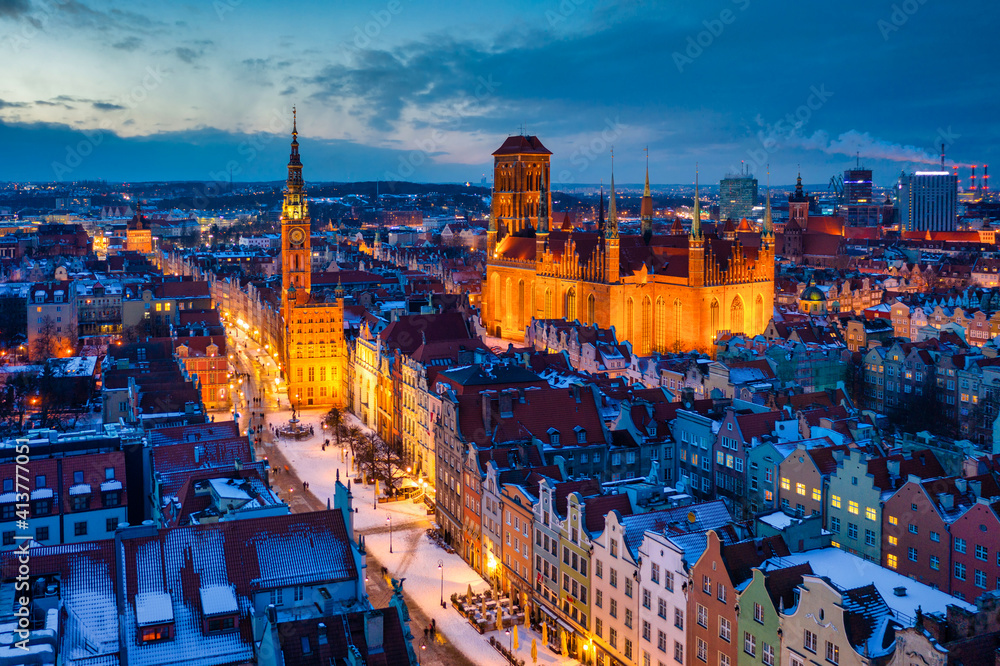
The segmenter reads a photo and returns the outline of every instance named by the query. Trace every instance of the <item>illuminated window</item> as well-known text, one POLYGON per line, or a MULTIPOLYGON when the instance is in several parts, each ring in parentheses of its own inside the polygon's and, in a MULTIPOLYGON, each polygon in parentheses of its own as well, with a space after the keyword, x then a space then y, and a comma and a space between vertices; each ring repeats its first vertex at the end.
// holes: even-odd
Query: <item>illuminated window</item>
POLYGON ((893 516, 889 516, 889 524, 895 526, 899 525, 898 524, 898 520, 897 518, 893 516))
POLYGON ((892 554, 887 554, 887 566, 891 569, 897 569, 898 563, 898 559, 896 555, 892 554))
POLYGON ((781 489, 785 490, 789 490, 790 488, 790 482, 788 478, 782 476, 781 481, 781 489))
POLYGON ((831 495, 831 504, 834 508, 841 509, 841 497, 837 495, 831 495))
POLYGON ((804 483, 797 483, 796 486, 796 491, 798 495, 805 496, 806 494, 806 487, 804 483))
POLYGON ((858 502, 854 501, 849 501, 849 513, 856 515, 860 514, 859 513, 859 506, 858 502))
POLYGON ((875 521, 876 519, 876 511, 874 507, 866 507, 866 517, 868 520, 875 521))
POLYGON ((889 535, 888 540, 890 546, 897 546, 898 544, 898 538, 894 536, 890 536, 889 535))
POLYGON ((813 488, 812 491, 812 499, 815 501, 821 501, 821 491, 817 488, 813 488))

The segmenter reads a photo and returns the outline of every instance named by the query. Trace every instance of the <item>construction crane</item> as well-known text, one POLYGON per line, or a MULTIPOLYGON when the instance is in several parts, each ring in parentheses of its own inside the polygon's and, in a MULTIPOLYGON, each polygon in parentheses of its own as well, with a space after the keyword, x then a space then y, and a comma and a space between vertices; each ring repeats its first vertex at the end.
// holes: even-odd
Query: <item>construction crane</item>
POLYGON ((828 187, 828 193, 831 189, 839 196, 843 196, 844 190, 843 179, 841 175, 835 175, 831 177, 828 187))

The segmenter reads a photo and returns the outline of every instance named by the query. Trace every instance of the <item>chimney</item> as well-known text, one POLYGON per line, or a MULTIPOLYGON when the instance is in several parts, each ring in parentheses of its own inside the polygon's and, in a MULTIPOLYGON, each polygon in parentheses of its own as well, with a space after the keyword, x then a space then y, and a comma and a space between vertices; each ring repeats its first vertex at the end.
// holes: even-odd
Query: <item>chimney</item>
POLYGON ((373 611, 366 615, 366 621, 365 632, 369 655, 383 651, 383 618, 382 611, 373 611))
POLYGON ((968 488, 973 494, 976 498, 982 497, 982 484, 981 480, 968 480, 968 488))
POLYGON ((492 391, 483 391, 481 394, 481 402, 483 426, 486 433, 489 434, 492 430, 492 424, 491 420, 492 416, 492 391))
POLYGON ((898 478, 900 475, 900 461, 893 459, 888 459, 886 465, 887 463, 887 470, 889 474, 892 478, 898 478))
POLYGON ((201 459, 202 455, 202 448, 199 444, 194 447, 194 456, 196 464, 200 464, 201 459))
POLYGON ((513 398, 512 394, 516 394, 516 390, 506 390, 501 391, 499 399, 500 413, 501 417, 505 417, 509 418, 513 415, 512 406, 513 398))
POLYGON ((955 479, 955 485, 960 493, 965 494, 968 490, 968 484, 967 479, 960 477, 955 479))
POLYGON ((954 507, 954 497, 949 493, 940 493, 938 496, 938 502, 943 509, 948 510, 952 510, 954 507))

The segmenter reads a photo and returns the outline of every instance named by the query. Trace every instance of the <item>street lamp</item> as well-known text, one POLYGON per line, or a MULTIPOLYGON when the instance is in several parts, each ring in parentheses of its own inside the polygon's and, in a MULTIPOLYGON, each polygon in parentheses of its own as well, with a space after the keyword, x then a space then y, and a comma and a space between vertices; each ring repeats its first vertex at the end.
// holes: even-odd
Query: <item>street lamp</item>
POLYGON ((441 574, 441 590, 440 603, 442 608, 446 608, 443 598, 443 560, 439 559, 438 562, 438 567, 441 574))
POLYGON ((391 555, 393 553, 392 540, 392 525, 391 514, 387 515, 387 520, 389 527, 389 551, 391 555))

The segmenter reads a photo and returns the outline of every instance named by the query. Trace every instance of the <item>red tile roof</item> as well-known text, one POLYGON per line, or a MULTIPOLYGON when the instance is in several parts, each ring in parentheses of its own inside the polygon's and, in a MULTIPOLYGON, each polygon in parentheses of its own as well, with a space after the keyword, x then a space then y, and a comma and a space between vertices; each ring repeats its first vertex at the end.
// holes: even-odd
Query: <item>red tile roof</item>
POLYGON ((551 152, 543 146, 537 136, 513 135, 508 137, 498 149, 492 153, 495 156, 499 155, 518 154, 551 154, 551 152))

